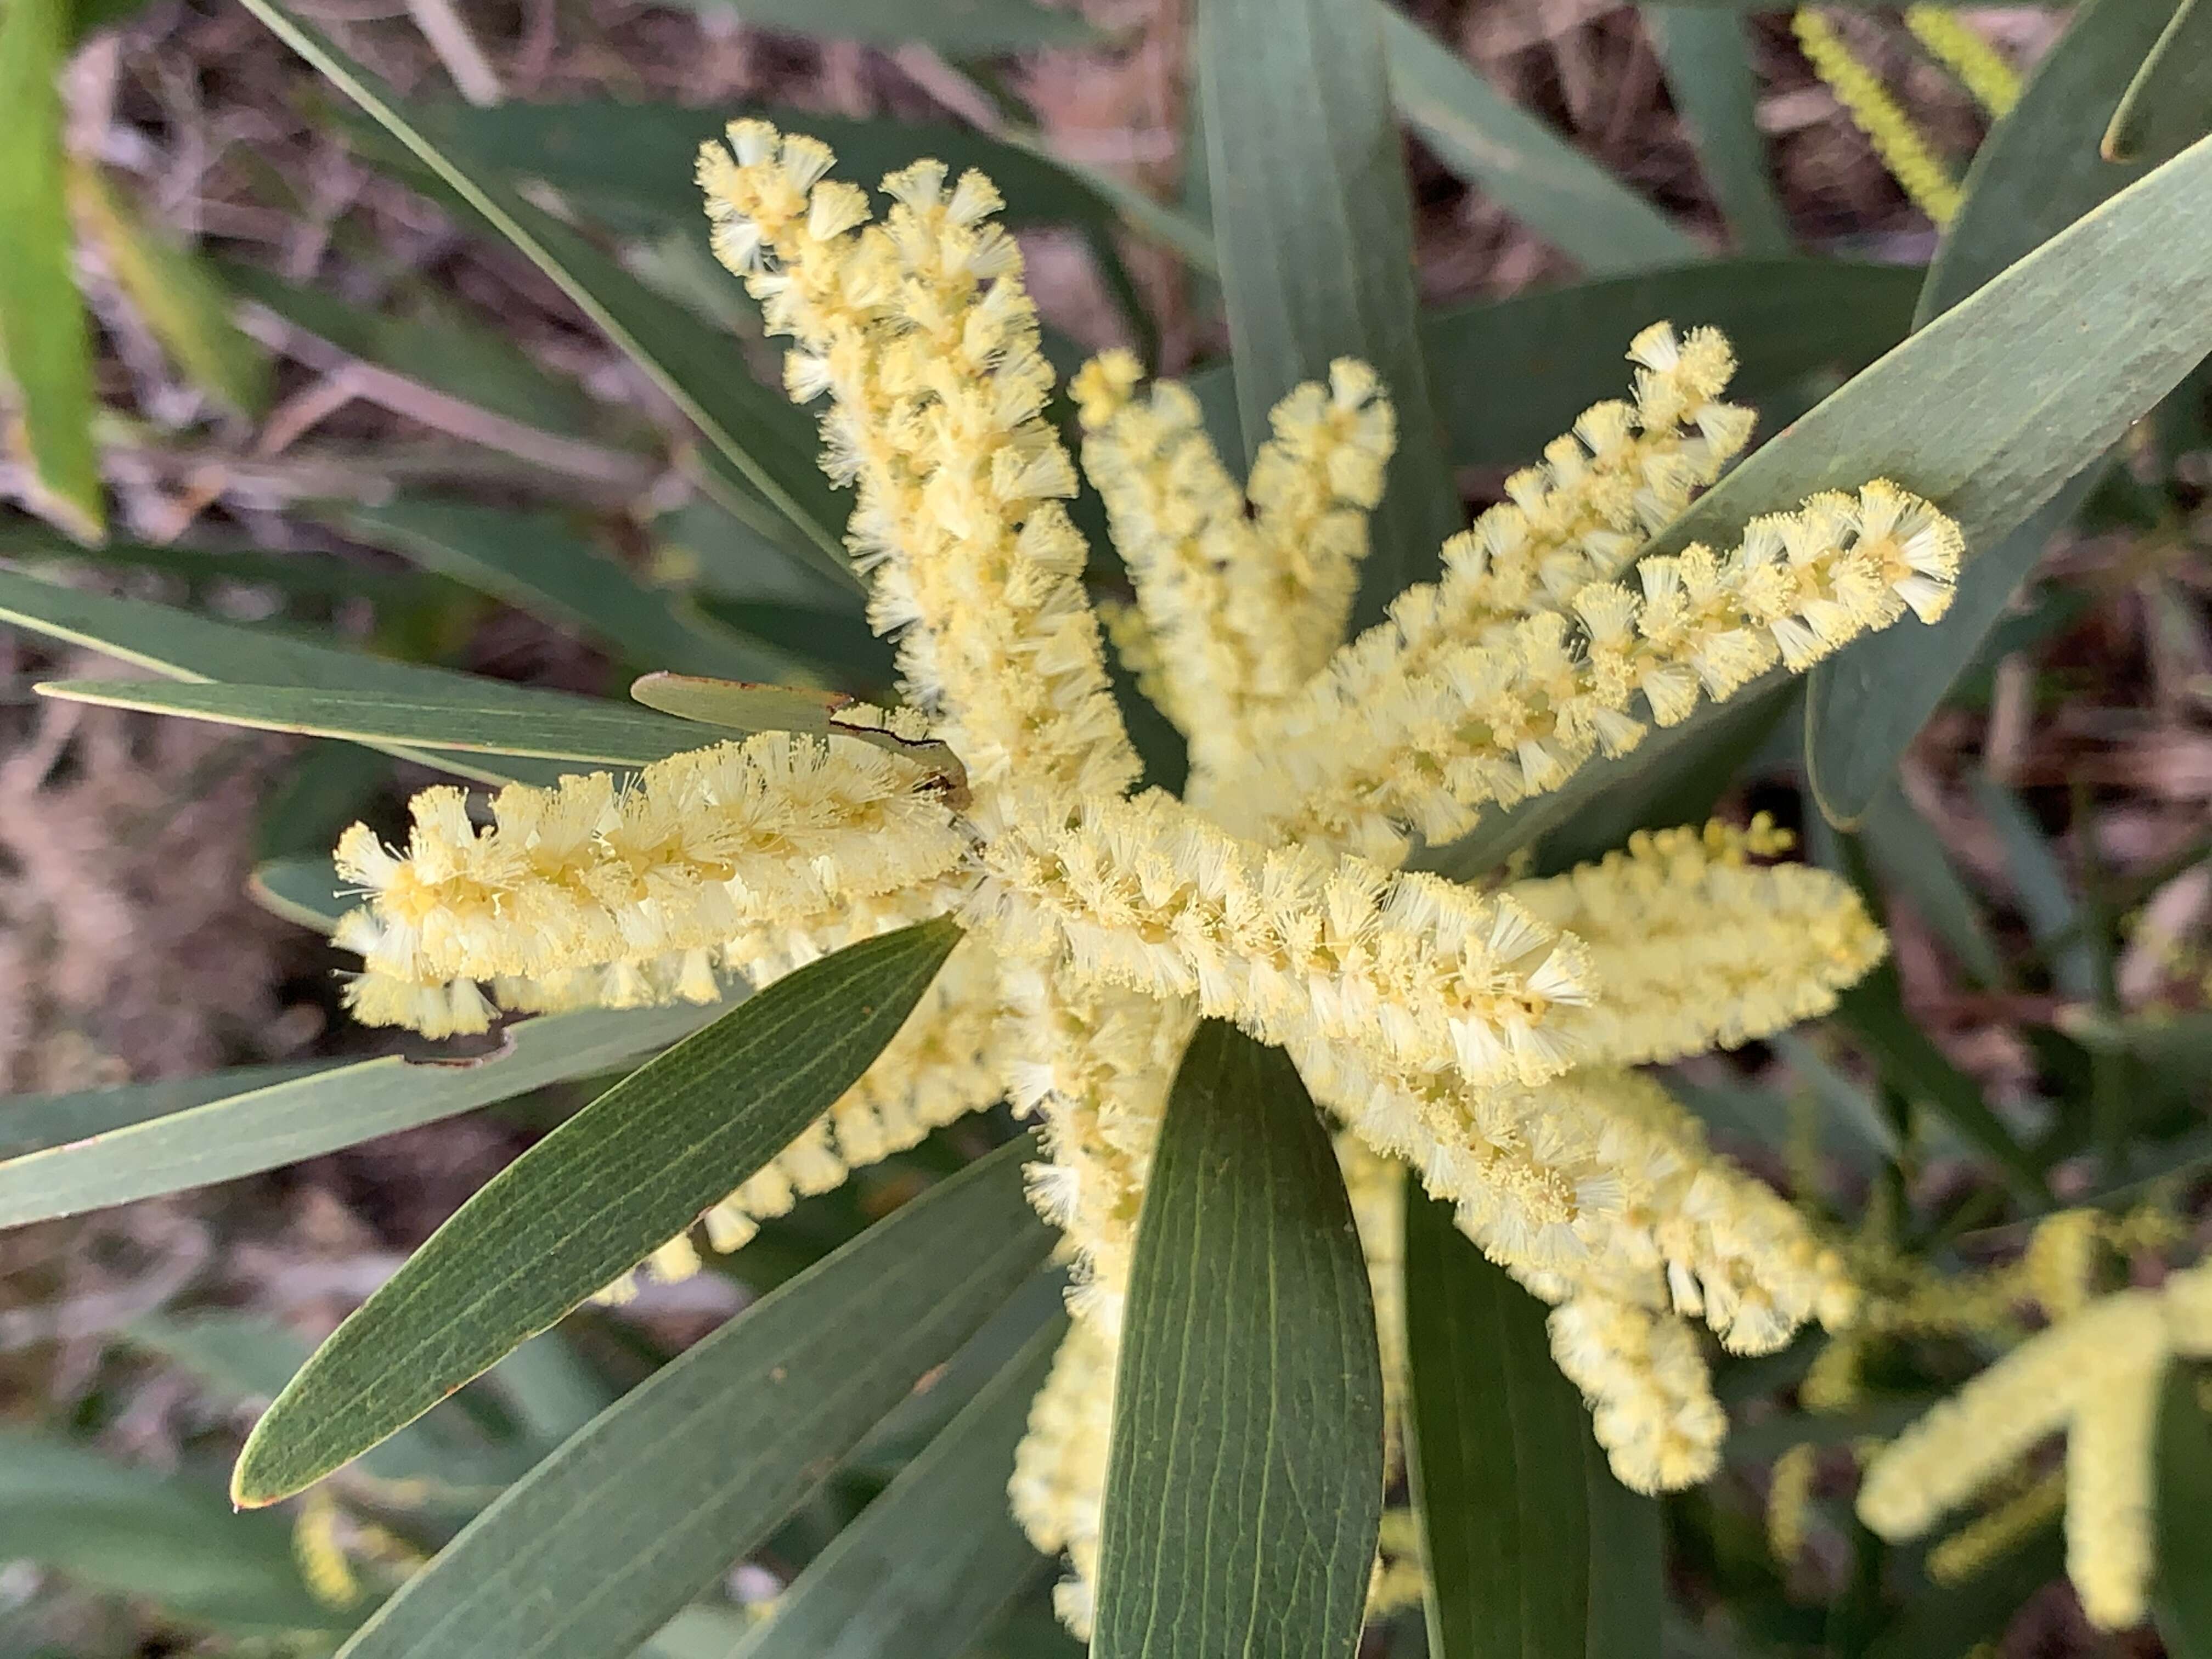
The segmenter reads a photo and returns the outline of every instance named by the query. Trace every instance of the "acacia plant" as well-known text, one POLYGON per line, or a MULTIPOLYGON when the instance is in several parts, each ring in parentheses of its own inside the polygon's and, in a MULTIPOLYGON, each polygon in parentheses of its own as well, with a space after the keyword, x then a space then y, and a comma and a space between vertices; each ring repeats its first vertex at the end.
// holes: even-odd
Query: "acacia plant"
MULTIPOLYGON (((404 836, 347 830, 325 889, 289 896, 354 957, 343 1000, 361 1024, 498 1043, 455 1067, 370 1062, 349 1096, 313 1078, 174 1115, 119 1180, 93 1141, 47 1152, 47 1213, 226 1171, 383 1132, 562 1078, 635 1067, 485 1187, 300 1368, 246 1442, 231 1489, 254 1507, 313 1488, 586 1302, 695 1274, 811 1196, 969 1118, 1001 1143, 652 1375, 495 1500, 359 1628, 347 1654, 629 1653, 786 1520, 926 1372, 997 1331, 990 1380, 794 1582, 743 1652, 954 1651, 1047 1558, 1059 1620, 1100 1655, 1352 1654, 1364 1630, 1418 1602, 1438 1659, 1488 1652, 1510 1625, 1531 1652, 1658 1650, 1658 1496, 1712 1479, 1731 1427, 1711 1368, 1818 1341, 1792 1419, 1855 1410, 1883 1342, 1936 1332, 2010 1350, 1867 1462, 1856 1510, 1874 1535, 1906 1540, 1992 1482, 1981 1559, 2064 1510, 2067 1570, 2097 1626, 2139 1622, 2159 1580, 2154 1455, 2173 1362, 2212 1358, 2208 1268, 2098 1295, 2100 1249, 2177 1246, 2179 1232, 2051 1203, 2052 1164, 1905 1035, 1884 937, 1849 856, 1814 864, 1770 817, 1707 817, 1733 769, 1803 697, 1800 753, 1820 811, 1849 828, 1978 648, 2082 477, 2212 349, 2212 146, 2172 147, 2118 179, 2090 162, 2035 216, 2004 210, 2021 155, 2081 143, 2084 110, 2025 95, 1956 198, 1916 331, 1761 445, 1728 338, 1693 309, 1621 331, 1622 377, 1463 527, 1415 312, 1389 73, 1408 76, 1399 21, 1356 0, 1201 0, 1195 39, 1234 391, 1155 379, 1125 349, 1055 376, 993 181, 919 155, 867 188, 815 136, 743 118, 698 157, 714 250, 785 349, 783 387, 815 420, 826 498, 720 424, 736 492, 794 523, 834 501, 833 544, 896 669, 882 702, 672 672, 645 674, 624 705, 472 680, 88 594, 7 587, 11 617, 136 658, 172 682, 60 682, 48 695, 367 743, 461 776, 414 795, 404 836), (2021 1266, 1975 1274, 1731 1163, 1658 1067, 1779 1035, 1843 1002, 1920 1073, 1899 1107, 1939 1119, 2035 1238, 2021 1266), (1007 1321, 1019 1285, 1060 1271, 1066 1302, 1007 1321), (2063 1475, 2035 1480, 2021 1461, 2054 1427, 2069 1432, 2063 1475), (283 1139, 315 1102, 347 1120, 283 1139)), ((562 220, 454 162, 375 81, 272 0, 251 8, 533 259, 574 277, 593 256, 562 220)), ((2043 73, 2134 79, 2140 22, 2091 5, 2043 73)), ((1773 1474, 1777 1538, 1803 1533, 1814 1429, 1773 1474)), ((1473 395, 1504 405, 1534 389, 1492 378, 1473 395)))

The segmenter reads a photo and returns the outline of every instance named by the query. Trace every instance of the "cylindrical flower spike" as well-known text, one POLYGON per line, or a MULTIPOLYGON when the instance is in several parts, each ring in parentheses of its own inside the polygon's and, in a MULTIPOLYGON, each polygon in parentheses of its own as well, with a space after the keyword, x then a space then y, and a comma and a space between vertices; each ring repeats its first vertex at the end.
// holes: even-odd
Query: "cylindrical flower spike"
POLYGON ((988 879, 969 907, 971 915, 1007 937, 1010 950, 1063 959, 1078 976, 1170 999, 1193 997, 1202 1012, 1233 1021, 1266 1042, 1291 1045, 1308 1040, 1369 1046, 1383 1058, 1426 1071, 1453 1070, 1475 1084, 1511 1078, 1534 1084, 1564 1071, 1571 1060, 1557 1033, 1562 1012, 1588 998, 1578 944, 1532 921, 1519 906, 1433 878, 1241 842, 1164 795, 1116 800, 1030 794, 1007 798, 978 853, 988 879))
POLYGON ((1556 1308, 1547 1321, 1553 1352, 1563 1372, 1581 1389, 1592 1407, 1594 1430, 1616 1476, 1630 1489, 1648 1493, 1676 1490, 1707 1478, 1717 1466, 1727 1419, 1711 1393, 1709 1374, 1688 1327, 1678 1318, 1598 1296, 1584 1295, 1556 1308))
POLYGON ((769 732, 652 763, 627 790, 602 773, 569 778, 551 790, 511 785, 493 799, 489 825, 474 824, 461 791, 440 787, 416 796, 405 854, 387 850, 363 824, 341 837, 336 856, 340 874, 369 890, 371 923, 352 932, 374 972, 417 983, 501 977, 541 978, 599 964, 639 963, 716 947, 750 927, 826 914, 851 898, 870 898, 930 881, 962 859, 969 843, 925 766, 863 743, 769 732))
POLYGON ((727 146, 708 144, 698 167, 720 255, 762 301, 769 330, 793 337, 786 382, 798 401, 830 395, 823 427, 830 471, 859 486, 848 540, 872 582, 872 617, 880 632, 900 633, 900 663, 913 702, 943 718, 946 738, 982 787, 1010 777, 1117 793, 1139 770, 1108 689, 1098 627, 1079 580, 1087 550, 1058 499, 1074 493, 1074 470, 1042 410, 1051 386, 1014 242, 991 218, 1001 204, 989 180, 970 172, 950 189, 943 166, 922 161, 882 181, 895 204, 879 225, 854 185, 823 179, 833 158, 825 146, 751 119, 731 125, 727 146))

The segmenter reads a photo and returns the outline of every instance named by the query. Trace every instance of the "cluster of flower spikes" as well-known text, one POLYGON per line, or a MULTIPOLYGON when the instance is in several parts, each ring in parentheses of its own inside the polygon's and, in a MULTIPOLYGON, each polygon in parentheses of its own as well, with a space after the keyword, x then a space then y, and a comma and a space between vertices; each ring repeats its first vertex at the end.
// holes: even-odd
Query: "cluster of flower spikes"
MULTIPOLYGON (((1074 1559, 1062 1615, 1086 1625, 1124 1295, 1152 1152, 1182 1046, 1202 1015, 1282 1045, 1344 1130, 1339 1151, 1376 1278, 1387 1363, 1400 1372, 1395 1184, 1409 1167, 1486 1251, 1553 1304, 1554 1350, 1591 1397, 1617 1470, 1642 1488, 1680 1485, 1709 1473, 1723 1425, 1689 1323, 1698 1318, 1742 1352, 1771 1350, 1807 1319, 1845 1316, 1849 1285, 1787 1205, 1705 1149, 1692 1124, 1634 1066, 1759 1036, 1824 1009, 1884 948, 1847 886, 1812 870, 1764 862, 1783 847, 1768 829, 1667 831, 1566 878, 1480 889, 1399 871, 1413 830, 1468 823, 1635 740, 1644 715, 1668 723, 1777 662, 1796 667, 1905 611, 1939 610, 1959 554, 1955 530, 1925 505, 1881 483, 1753 526, 1740 548, 1647 562, 1623 583, 1643 536, 1677 512, 1746 440, 1748 417, 1717 400, 1732 365, 1719 336, 1654 326, 1635 340, 1635 401, 1599 405, 1449 551, 1443 580, 1403 595, 1385 625, 1337 645, 1395 434, 1370 373, 1349 362, 1284 401, 1241 492, 1198 430, 1188 398, 1109 355, 1076 381, 1085 450, 1194 763, 1185 799, 1132 791, 1139 769, 1109 692, 1099 626, 1080 580, 1085 550, 1062 505, 1075 471, 1043 411, 1052 383, 991 185, 925 162, 886 178, 881 218, 816 141, 741 121, 700 162, 717 248, 791 343, 786 380, 795 398, 822 402, 826 467, 857 493, 848 537, 878 628, 896 636, 907 720, 958 755, 969 787, 961 800, 841 738, 785 740, 815 769, 870 769, 853 790, 747 821, 775 881, 648 837, 616 837, 632 792, 574 781, 534 805, 503 795, 486 830, 441 804, 401 856, 349 837, 349 866, 373 895, 351 934, 401 987, 520 975, 541 1006, 668 988, 665 951, 692 949, 675 890, 705 896, 716 963, 757 985, 852 939, 950 910, 967 927, 951 974, 856 1087, 852 1132, 845 1103, 708 1222, 722 1241, 930 1121, 1003 1097, 1042 1121, 1036 1200, 1067 1232, 1075 1325, 1040 1395, 1009 1495, 1032 1540, 1074 1559), (636 957, 499 957, 495 921, 580 892, 603 858, 634 884, 611 907, 636 957), (562 840, 537 827, 573 789, 603 802, 590 834, 562 840), (901 820, 858 848, 831 842, 867 813, 901 820), (610 961, 653 963, 611 986, 610 961)), ((719 848, 719 791, 686 817, 719 848)))
POLYGON ((1875 1531, 1893 1540, 1918 1536, 1948 1510, 2003 1475, 2040 1440, 2057 1431, 2066 1435, 2063 1487, 2068 1572, 2089 1621, 2105 1629, 2124 1629, 2145 1617, 2154 1556, 2154 1443, 2164 1380, 2175 1358, 2212 1358, 2212 1261, 2169 1274, 2157 1289, 2130 1288, 2088 1300, 2002 1357, 1880 1452, 1867 1470, 1856 1503, 1860 1516, 1875 1531))

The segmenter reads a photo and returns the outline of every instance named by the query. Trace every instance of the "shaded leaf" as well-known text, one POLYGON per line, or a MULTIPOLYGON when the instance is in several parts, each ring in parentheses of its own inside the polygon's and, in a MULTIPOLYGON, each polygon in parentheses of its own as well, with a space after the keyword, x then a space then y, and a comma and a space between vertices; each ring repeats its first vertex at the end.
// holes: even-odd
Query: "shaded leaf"
POLYGON ((1899 788, 1893 786, 1876 795, 1861 820, 1859 832, 1871 863, 1913 908, 1958 962, 1982 987, 1995 988, 2008 977, 1980 904, 1955 868, 1940 837, 1899 788))
POLYGON ((1698 258, 1703 251, 1694 240, 1556 132, 1490 85, 1477 71, 1384 0, 1370 0, 1387 53, 1390 95, 1399 112, 1448 167, 1498 202, 1523 224, 1595 275, 1678 264, 1698 258))
POLYGON ((792 655, 738 638, 710 623, 684 616, 676 593, 647 586, 623 565, 567 529, 557 518, 418 495, 379 506, 348 507, 335 515, 337 525, 358 539, 402 555, 549 623, 592 641, 638 665, 743 678, 771 678, 790 672, 792 655))
POLYGON ((1744 21, 1723 10, 1682 4, 1644 4, 1640 15, 1663 64, 1671 99, 1695 143, 1702 172, 1742 252, 1781 257, 1793 246, 1790 226, 1767 164, 1765 137, 1757 122, 1759 87, 1744 21))
POLYGON ((174 362, 206 392, 237 413, 258 416, 268 403, 272 384, 271 365, 262 348, 230 320, 231 295, 203 259, 145 223, 104 173, 87 163, 73 163, 69 173, 70 196, 78 219, 103 256, 109 273, 174 362))
MULTIPOLYGON (((2008 487, 2020 496, 1984 526, 1963 519, 1972 556, 1949 613, 1936 624, 1897 626, 1863 641, 1813 672, 1807 702, 1807 772, 1817 800, 1829 821, 1847 828, 1865 811, 1908 742, 1968 666, 2078 495, 2061 495, 2056 486, 2094 465, 2106 444, 2082 441, 2084 428, 2105 429, 2107 440, 2178 380, 2155 348, 2145 362, 2096 364, 2069 337, 2082 319, 2117 320, 2115 308, 2162 301, 2115 293, 2094 274, 2098 260, 2126 258, 2089 239, 2073 261, 2087 274, 2071 299, 2043 301, 2033 314, 1989 308, 1985 343, 2004 349, 1953 368, 1952 398, 1969 407, 1966 428, 1923 440, 1930 483, 1960 477, 1946 453, 1991 437, 2004 447, 2002 403, 2043 405, 2051 455, 2035 477, 2017 477, 1984 448, 1991 495, 2008 487), (2087 406, 2100 394, 2124 405, 2116 417, 2087 406), (2083 367, 2101 388, 2069 385, 2083 367), (2059 304, 2080 308, 2061 319, 2059 304)), ((2096 0, 2045 58, 2018 103, 1979 149, 1966 180, 1966 195, 1930 268, 1917 313, 1920 325, 1942 316, 2148 171, 2113 167, 2096 156, 2097 134, 2156 33, 2161 7, 2130 0, 2096 0)), ((2185 228, 2181 246, 2160 249, 2179 276, 2212 262, 2212 232, 2190 243, 2185 228)), ((1927 381, 1916 374, 1893 388, 1896 397, 1916 398, 1927 381)), ((2081 346, 2125 353, 2125 337, 2101 337, 2081 346)), ((2212 348, 2210 331, 2187 355, 2193 361, 2212 348)))
POLYGON ((2100 942, 2092 931, 2094 925, 2052 847, 2021 799, 2003 786, 1984 775, 1969 781, 1972 797, 1996 837, 2031 936, 2050 969, 2054 986, 2069 997, 2086 1001, 2098 998, 2109 964, 2100 964, 2100 942))
POLYGON ((2204 0, 2184 0, 2130 82, 2100 143, 2101 154, 2109 161, 2126 162, 2160 160, 2212 131, 2212 4, 2204 0))
POLYGON ((602 1073, 678 1040, 712 1016, 712 1010, 589 1011, 524 1021, 507 1029, 506 1048, 478 1060, 422 1065, 389 1056, 323 1070, 295 1079, 180 1107, 0 1163, 0 1226, 18 1225, 257 1173, 452 1115, 566 1079, 602 1073))
POLYGON ((457 313, 432 312, 400 317, 356 307, 327 289, 291 283, 264 269, 225 261, 218 266, 229 288, 291 325, 361 361, 382 368, 514 422, 576 440, 591 435, 597 415, 592 400, 580 384, 547 370, 499 332, 457 313))
MULTIPOLYGON (((1456 1230, 1452 1206, 1409 1188, 1407 1195, 1405 1279, 1409 1364, 1408 1468, 1428 1571, 1428 1631, 1434 1659, 1583 1659, 1591 1638, 1592 1539, 1583 1465, 1586 1418, 1579 1395, 1551 1358, 1544 1309, 1456 1230)), ((1614 1578, 1607 1593, 1626 1588, 1614 1578)))
POLYGON ((351 1622, 311 1596, 292 1562, 289 1523, 275 1516, 234 1516, 213 1486, 202 1487, 185 1476, 166 1477, 111 1460, 85 1447, 18 1427, 0 1428, 0 1558, 33 1560, 102 1589, 147 1598, 180 1614, 237 1626, 330 1631, 351 1622))
POLYGON ((327 933, 356 903, 327 854, 267 860, 255 867, 249 880, 248 894, 264 908, 283 919, 327 933))
POLYGON ((8 227, 8 253, 0 261, 0 372, 14 387, 38 507, 75 537, 94 542, 105 533, 104 502, 92 425, 95 407, 90 334, 71 270, 71 232, 65 200, 61 106, 57 84, 70 32, 69 0, 10 0, 0 21, 0 223, 8 227))
POLYGON ((427 167, 471 210, 515 245, 651 377, 710 441, 710 465, 728 470, 738 501, 765 501, 793 530, 787 545, 822 569, 852 582, 838 533, 847 513, 815 466, 813 423, 781 396, 752 379, 733 343, 708 331, 678 305, 646 288, 572 228, 523 199, 513 188, 452 143, 434 142, 388 88, 276 0, 244 0, 251 10, 427 167))
MULTIPOLYGON (((379 1442, 627 1271, 758 1170, 834 1103, 890 1040, 961 934, 942 918, 851 945, 776 981, 632 1074, 542 1139, 471 1199, 328 1340, 254 1429, 233 1475, 233 1497, 252 1506, 296 1492, 379 1442)), ((672 1606, 647 1625, 638 1639, 665 1619, 672 1606)))
POLYGON ((1044 1259, 1054 1237, 1025 1201, 1021 1165, 1037 1148, 1025 1136, 914 1200, 677 1358, 608 1409, 483 1514, 386 1605, 343 1650, 347 1659, 440 1658, 459 1653, 534 1654, 538 1659, 597 1659, 632 1650, 733 1560, 757 1547, 922 1373, 955 1351, 1044 1259))
POLYGON ((1583 1435, 1584 1485, 1590 1540, 1589 1594, 1586 1659, 1661 1659, 1663 1619, 1668 1609, 1666 1577, 1664 1516, 1658 1498, 1627 1490, 1614 1476, 1606 1456, 1585 1421, 1583 1435))
POLYGON ((47 532, 25 532, 12 526, 0 532, 0 557, 12 562, 142 569, 160 573, 197 586, 227 582, 271 587, 295 598, 325 600, 354 599, 398 607, 424 605, 451 592, 443 584, 414 574, 372 569, 320 553, 307 551, 283 553, 251 549, 212 548, 171 544, 152 544, 112 540, 91 549, 47 532))
POLYGON ((1981 1643, 2000 1638, 2029 1596, 2063 1571, 2063 1548, 2056 1527, 2045 1527, 2014 1553, 1959 1585, 1923 1589, 1866 1650, 1868 1659, 1957 1659, 1981 1643))
POLYGON ((1441 541, 1460 526, 1457 500, 1444 459, 1417 329, 1407 191, 1383 55, 1384 12, 1370 0, 1200 0, 1196 39, 1214 222, 1247 461, 1267 433, 1267 411, 1297 383, 1324 378, 1333 358, 1358 356, 1376 368, 1396 409, 1399 438, 1384 499, 1373 517, 1373 551, 1366 561, 1354 626, 1372 623, 1402 587, 1436 571, 1441 541))
POLYGON ((1066 1315, 1057 1313, 779 1597, 773 1616, 737 1648, 730 1659, 956 1659, 1044 1564, 1008 1510, 1007 1487, 1032 1402, 1066 1328, 1066 1315))
MULTIPOLYGON (((846 695, 799 687, 757 684, 662 672, 641 676, 631 687, 631 696, 645 706, 690 722, 734 732, 784 731, 860 740, 931 766, 955 789, 965 789, 965 770, 950 745, 935 738, 899 737, 893 732, 844 717, 854 701, 846 695)), ((695 736, 693 742, 716 741, 711 732, 695 736)))
POLYGON ((2157 1490, 2154 1501, 2156 1574, 2153 1596, 2156 1626, 2170 1659, 2212 1659, 2212 1539, 2203 1522, 2212 1514, 2212 1425, 2201 1401, 2196 1368, 2179 1364, 2167 1373, 2161 1403, 2156 1446, 2157 1490))
POLYGON ((1381 1379, 1367 1272, 1334 1151, 1288 1057, 1211 1020, 1200 1026, 1177 1072, 1145 1197, 1127 1301, 1104 1507, 1094 1653, 1097 1659, 1198 1659, 1265 1652, 1349 1659, 1358 1644, 1383 1498, 1381 1379))
POLYGON ((58 699, 168 714, 250 728, 343 738, 371 744, 544 757, 606 765, 641 765, 702 744, 697 729, 623 704, 504 687, 490 697, 471 691, 439 695, 315 690, 299 687, 133 681, 47 681, 34 690, 58 699), (534 706, 515 701, 517 696, 544 700, 534 706))

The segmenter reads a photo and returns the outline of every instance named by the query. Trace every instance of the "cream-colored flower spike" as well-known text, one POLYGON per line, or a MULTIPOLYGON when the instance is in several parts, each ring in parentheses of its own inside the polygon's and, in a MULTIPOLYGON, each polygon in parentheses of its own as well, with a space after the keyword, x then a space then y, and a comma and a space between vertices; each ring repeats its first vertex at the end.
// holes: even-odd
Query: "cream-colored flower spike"
POLYGON ((2104 1629, 2124 1629, 2144 1618, 2154 1557, 2154 1444, 2162 1382, 2174 1358, 2212 1358, 2212 1261, 2170 1275, 2158 1291, 2129 1289, 2098 1299, 2055 1323, 2004 1356, 1900 1436, 1869 1467, 1858 1498, 1859 1514, 1874 1530, 1892 1540, 1918 1536, 1942 1514, 1982 1489, 2040 1439, 2060 1430, 2067 1435, 2064 1490, 2068 1570, 2087 1617, 2104 1629))
MULTIPOLYGON (((1132 792, 1139 768, 1109 690, 1099 626, 1081 581, 1087 551, 1062 506, 1076 473, 1046 415, 1053 383, 990 184, 924 161, 885 179, 883 216, 816 141, 741 121, 700 161, 717 248, 791 343, 787 385, 821 412, 825 468, 857 496, 848 536, 878 629, 896 636, 905 708, 883 718, 899 734, 947 744, 968 775, 957 798, 919 757, 847 740, 770 734, 665 761, 623 788, 601 775, 501 793, 480 823, 457 791, 430 791, 404 851, 349 831, 339 856, 368 900, 343 932, 368 969, 350 991, 360 1016, 437 1032, 482 1028, 495 1012, 715 997, 732 977, 757 987, 857 939, 950 912, 969 929, 936 987, 848 1097, 704 1220, 710 1243, 731 1248, 799 1198, 998 1097, 1042 1121, 1035 1200, 1067 1235, 1075 1326, 1036 1404, 1011 1496, 1039 1547, 1071 1557, 1063 1616, 1086 1626, 1124 1298, 1148 1169, 1180 1054, 1201 1015, 1282 1046, 1345 1131, 1339 1150, 1375 1283, 1395 1413, 1403 1360, 1397 1233, 1404 1169, 1454 1205, 1462 1230, 1554 1309, 1551 1337, 1623 1479, 1656 1490, 1708 1474, 1723 1431, 1693 1322, 1738 1352, 1771 1352, 1807 1320, 1848 1317, 1850 1285, 1789 1205, 1707 1151, 1693 1123, 1632 1066, 1757 1037, 1826 1010, 1885 947, 1847 886, 1795 864, 1769 828, 1666 830, 1566 877, 1480 888, 1399 870, 1413 836, 1453 835, 1773 667, 1798 669, 1866 629, 1942 610, 1960 554, 1956 530, 1930 507, 1880 481, 1749 526, 1739 546, 1634 562, 1638 551, 1747 441, 1750 416, 1721 401, 1732 357, 1717 333, 1653 325, 1632 342, 1633 400, 1597 404, 1445 553, 1443 578, 1401 595, 1384 625, 1340 645, 1395 428, 1372 372, 1349 362, 1283 399, 1245 486, 1222 466, 1188 393, 1109 353, 1075 380, 1085 458, 1137 594, 1128 637, 1192 748, 1186 797, 1132 792)), ((649 1265, 672 1274, 696 1261, 681 1239, 649 1265)))

